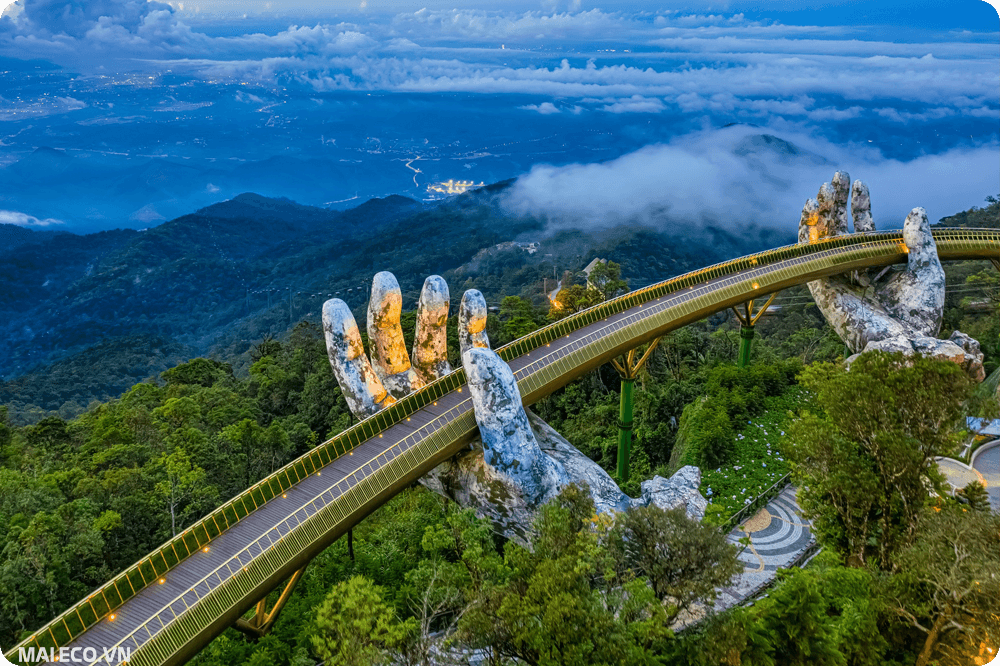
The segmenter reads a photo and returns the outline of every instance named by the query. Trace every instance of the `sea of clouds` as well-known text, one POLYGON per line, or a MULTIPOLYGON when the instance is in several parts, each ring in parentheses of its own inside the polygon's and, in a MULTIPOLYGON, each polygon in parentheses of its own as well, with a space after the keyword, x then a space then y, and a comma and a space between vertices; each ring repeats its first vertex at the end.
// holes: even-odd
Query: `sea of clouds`
POLYGON ((748 142, 769 130, 744 126, 686 134, 668 143, 653 145, 605 163, 558 166, 538 165, 518 179, 508 195, 507 204, 517 212, 546 216, 554 229, 565 227, 610 228, 625 224, 644 224, 656 227, 706 223, 734 229, 749 223, 794 230, 804 203, 839 169, 869 184, 874 220, 878 229, 899 229, 912 207, 925 207, 932 222, 982 201, 984 192, 1000 191, 1000 169, 997 146, 958 148, 905 161, 886 159, 878 151, 860 146, 850 148, 801 133, 780 132, 780 139, 801 151, 792 155, 748 142))
MULTIPOLYGON (((929 123, 1000 123, 1000 62, 997 58, 998 33, 989 26, 968 30, 915 31, 910 39, 887 39, 877 27, 834 25, 790 25, 733 14, 658 10, 653 3, 621 9, 582 8, 579 2, 557 2, 526 11, 426 8, 386 13, 349 12, 340 18, 241 30, 238 21, 205 18, 189 4, 139 0, 18 0, 0 19, 0 56, 47 59, 85 75, 122 71, 185 74, 204 81, 248 82, 271 87, 293 86, 320 94, 339 91, 524 95, 531 99, 515 108, 518 113, 543 115, 618 114, 630 121, 661 114, 703 119, 708 128, 720 117, 758 125, 752 133, 771 132, 827 160, 823 163, 733 155, 746 130, 695 132, 634 152, 607 163, 536 167, 519 179, 510 203, 517 209, 595 225, 613 224, 615 220, 658 219, 667 211, 674 219, 747 219, 793 225, 804 200, 839 167, 870 183, 877 222, 896 227, 913 206, 926 206, 932 218, 960 211, 999 189, 1000 159, 997 130, 973 136, 930 154, 917 148, 906 162, 889 159, 871 146, 830 142, 824 128, 837 124, 906 128, 929 123)), ((37 107, 48 113, 67 113, 79 107, 65 101, 37 107)), ((18 105, 0 97, 1 114, 18 105)))

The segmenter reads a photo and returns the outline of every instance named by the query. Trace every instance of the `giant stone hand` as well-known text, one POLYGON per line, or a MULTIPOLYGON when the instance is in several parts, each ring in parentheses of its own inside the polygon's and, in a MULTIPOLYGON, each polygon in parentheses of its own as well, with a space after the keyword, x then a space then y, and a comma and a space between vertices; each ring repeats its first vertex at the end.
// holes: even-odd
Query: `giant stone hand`
MULTIPOLYGON (((508 537, 526 541, 536 510, 568 483, 585 482, 599 512, 623 510, 631 504, 685 505, 691 515, 700 517, 706 505, 698 492, 700 477, 696 468, 685 468, 670 480, 658 478, 643 484, 643 497, 635 501, 624 495, 609 475, 536 416, 525 409, 511 368, 490 348, 486 331, 487 305, 480 291, 470 290, 464 293, 459 310, 459 340, 469 389, 481 435, 470 449, 443 463, 420 480, 426 486, 491 520, 498 531, 508 537)), ((358 328, 348 306, 337 298, 324 303, 323 320, 331 366, 351 410, 358 418, 367 418, 403 396, 452 371, 447 359, 446 324, 450 302, 447 284, 438 275, 426 278, 418 306, 412 365, 406 353, 400 321, 402 297, 396 279, 388 272, 375 275, 368 312, 368 333, 373 358, 366 358, 358 328)))
MULTIPOLYGON (((573 481, 587 481, 599 511, 625 507, 627 499, 601 468, 567 443, 558 452, 564 460, 543 450, 530 424, 510 368, 490 348, 486 331, 487 305, 481 292, 471 289, 464 294, 459 310, 459 341, 481 437, 468 452, 442 464, 421 480, 426 486, 486 516, 508 537, 525 539, 536 508, 559 492, 561 487, 573 481)), ((398 283, 390 272, 375 275, 368 311, 368 334, 373 356, 370 361, 365 355, 358 327, 347 305, 337 298, 324 303, 323 320, 331 366, 351 410, 359 419, 370 416, 411 392, 448 373, 446 324, 450 305, 448 286, 440 276, 430 276, 424 283, 419 302, 412 360, 406 353, 400 321, 402 299, 398 283)))
MULTIPOLYGON (((959 363, 974 378, 980 381, 985 377, 978 341, 956 330, 948 340, 937 340, 942 321, 945 293, 945 277, 925 210, 915 207, 904 221, 903 238, 907 253, 907 266, 903 269, 874 269, 820 279, 809 283, 809 288, 820 310, 854 354, 876 350, 918 353, 947 359, 959 363)), ((849 233, 847 207, 849 197, 855 232, 871 232, 875 230, 871 214, 868 186, 859 180, 851 185, 848 173, 838 170, 830 183, 824 183, 817 197, 806 202, 801 215, 798 237, 799 243, 811 243, 849 233)))

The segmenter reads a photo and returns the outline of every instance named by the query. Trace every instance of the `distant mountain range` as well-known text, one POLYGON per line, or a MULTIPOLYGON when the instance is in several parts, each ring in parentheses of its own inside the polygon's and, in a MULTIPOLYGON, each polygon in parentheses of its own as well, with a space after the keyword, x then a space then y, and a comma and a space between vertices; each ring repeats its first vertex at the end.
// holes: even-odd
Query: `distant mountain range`
MULTIPOLYGON (((199 150, 193 155, 175 154, 176 146, 145 150, 125 150, 112 128, 128 128, 130 134, 146 124, 129 116, 112 125, 91 124, 108 118, 82 119, 68 136, 97 133, 89 151, 73 148, 80 140, 63 137, 52 145, 39 145, 8 163, 0 163, 0 210, 62 221, 58 227, 81 233, 113 228, 144 229, 242 192, 256 192, 268 196, 287 196, 310 205, 339 209, 357 204, 378 193, 403 193, 419 199, 433 195, 426 188, 433 182, 450 179, 492 182, 528 171, 533 164, 591 163, 615 158, 640 145, 615 133, 615 141, 600 141, 616 147, 615 151, 583 149, 603 134, 563 130, 556 153, 555 146, 515 157, 510 150, 531 151, 544 148, 545 141, 504 141, 503 149, 489 155, 481 149, 442 147, 428 153, 427 147, 367 145, 332 147, 318 153, 256 154, 251 157, 214 158, 215 151, 199 150)), ((827 163, 826 159, 773 135, 753 133, 736 141, 732 152, 767 181, 770 165, 795 163, 807 166, 827 163)), ((215 129, 215 140, 245 138, 235 128, 215 129)), ((202 138, 186 135, 190 147, 202 146, 202 138)))
POLYGON ((596 255, 618 261, 635 286, 716 261, 792 240, 786 233, 768 229, 744 230, 738 236, 717 228, 685 229, 683 239, 648 228, 623 228, 598 233, 566 232, 546 234, 544 218, 510 216, 502 197, 512 181, 504 181, 430 206, 401 196, 374 199, 348 211, 338 212, 247 193, 142 231, 118 230, 85 235, 28 231, 8 225, 0 226, 0 375, 0 404, 11 404, 15 412, 46 410, 80 411, 92 399, 104 400, 188 357, 207 354, 245 364, 247 349, 266 335, 280 336, 302 318, 318 321, 322 302, 335 294, 348 302, 362 322, 372 275, 381 270, 394 271, 404 292, 404 308, 413 308, 425 276, 440 273, 450 282, 455 303, 466 288, 481 288, 491 302, 515 293, 544 304, 544 277, 580 269, 596 255), (541 241, 538 251, 530 254, 515 246, 482 255, 482 251, 512 240, 541 241))
MULTIPOLYGON (((363 325, 372 275, 390 269, 400 281, 406 309, 414 308, 425 276, 438 273, 448 280, 456 305, 464 289, 479 288, 493 305, 506 295, 518 295, 545 306, 546 292, 566 270, 578 271, 596 256, 617 261, 634 288, 718 261, 794 241, 794 231, 750 226, 735 231, 723 224, 678 222, 666 211, 653 211, 616 228, 597 231, 568 230, 565 219, 550 227, 547 218, 511 212, 512 180, 505 180, 440 202, 424 203, 402 196, 373 199, 346 211, 303 205, 290 200, 246 193, 143 230, 119 229, 83 235, 0 224, 0 399, 22 420, 56 410, 71 416, 94 399, 105 400, 187 358, 205 354, 233 362, 238 371, 248 363, 248 349, 267 336, 280 337, 302 319, 318 322, 322 303, 333 295, 345 299, 363 325), (538 242, 531 251, 509 241, 538 242)), ((733 153, 767 175, 766 163, 785 162, 806 165, 829 165, 825 158, 772 135, 752 133, 733 146, 733 153)), ((82 183, 87 171, 62 151, 42 148, 4 170, 24 183, 45 175, 82 183)), ((155 159, 121 178, 122 193, 160 187, 165 197, 183 176, 184 166, 155 159)), ((988 208, 973 208, 941 221, 954 226, 997 226, 997 202, 991 196, 988 208)))

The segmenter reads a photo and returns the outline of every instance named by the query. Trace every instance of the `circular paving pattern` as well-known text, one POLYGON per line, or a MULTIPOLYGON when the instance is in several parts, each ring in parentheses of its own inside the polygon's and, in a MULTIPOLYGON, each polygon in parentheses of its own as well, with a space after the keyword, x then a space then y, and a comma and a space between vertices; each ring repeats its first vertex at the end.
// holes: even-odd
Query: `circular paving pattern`
POLYGON ((739 556, 745 567, 744 571, 734 579, 732 585, 720 589, 715 604, 716 611, 730 607, 754 596, 774 579, 776 570, 792 565, 806 548, 814 542, 808 522, 802 518, 796 499, 796 488, 788 486, 763 509, 729 533, 728 540, 739 545, 741 538, 749 543, 739 556))
POLYGON ((955 488, 961 488, 971 482, 976 481, 983 482, 982 476, 973 469, 971 469, 959 462, 951 459, 944 458, 937 460, 939 469, 944 473, 949 484, 955 488))
POLYGON ((761 531, 767 528, 771 524, 772 517, 766 507, 764 507, 755 515, 740 526, 745 533, 751 533, 761 531))

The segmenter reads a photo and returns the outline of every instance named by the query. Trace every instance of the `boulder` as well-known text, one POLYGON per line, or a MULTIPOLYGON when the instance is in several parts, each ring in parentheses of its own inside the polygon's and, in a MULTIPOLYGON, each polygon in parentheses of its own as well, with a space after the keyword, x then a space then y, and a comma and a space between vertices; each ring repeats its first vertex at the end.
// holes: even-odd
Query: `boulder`
POLYGON ((633 505, 640 506, 646 506, 651 504, 663 509, 671 509, 681 506, 685 507, 687 516, 691 519, 700 521, 704 516, 708 501, 700 494, 701 474, 699 468, 691 465, 680 468, 673 476, 668 479, 657 475, 641 483, 641 497, 632 501, 633 505))

